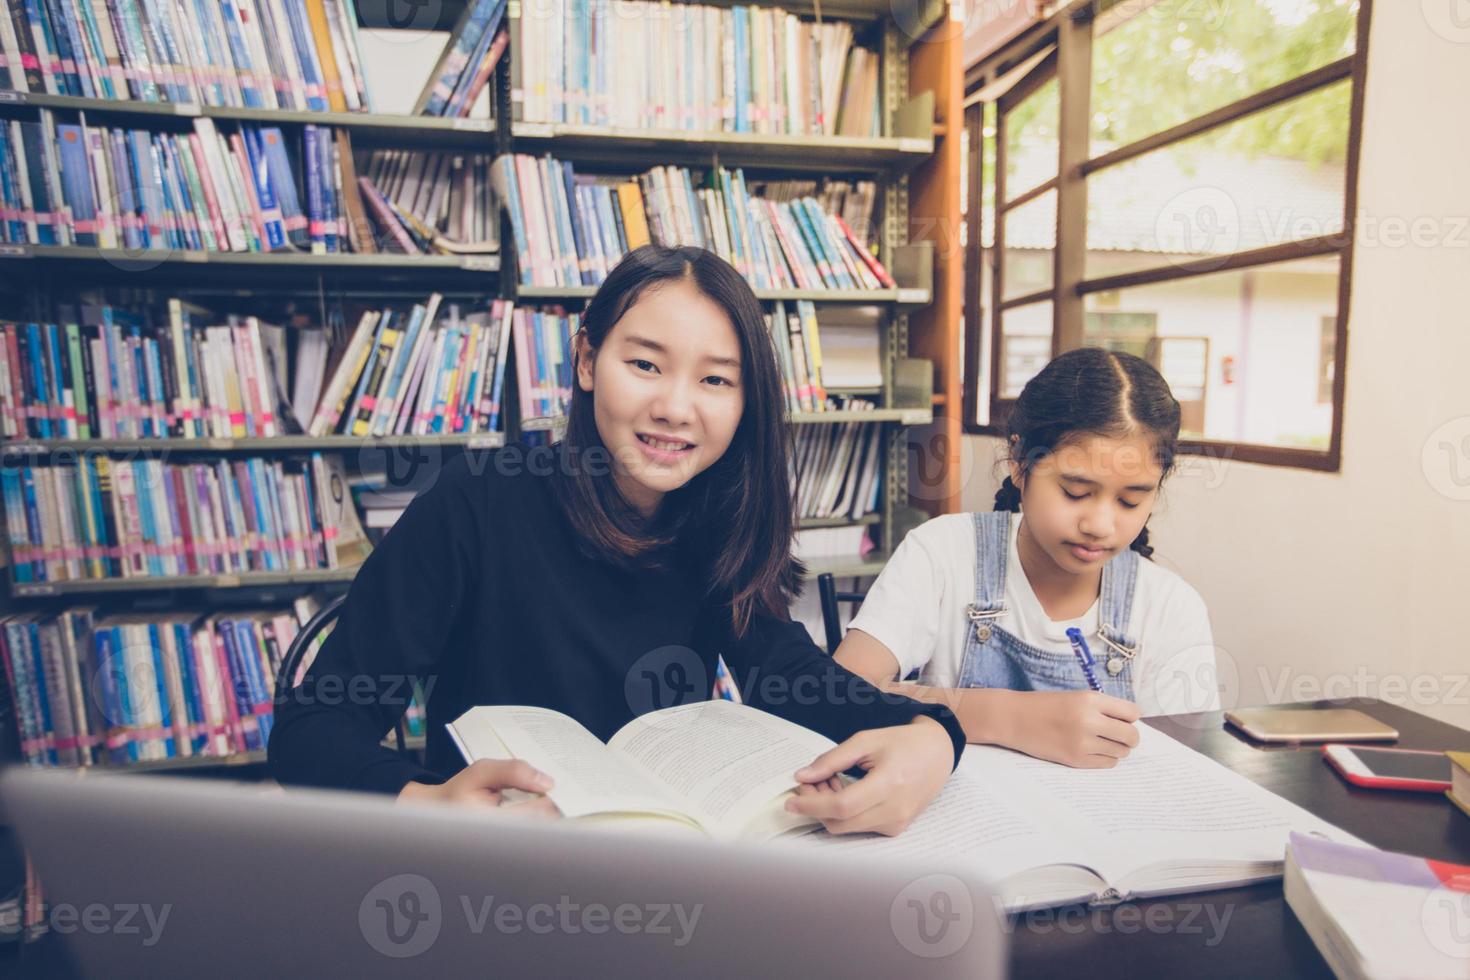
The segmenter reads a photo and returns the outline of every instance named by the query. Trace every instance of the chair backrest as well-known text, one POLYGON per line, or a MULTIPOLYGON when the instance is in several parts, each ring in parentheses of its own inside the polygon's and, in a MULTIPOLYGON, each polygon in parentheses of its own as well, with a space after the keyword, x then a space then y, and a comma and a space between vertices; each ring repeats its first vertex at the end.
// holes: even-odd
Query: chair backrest
POLYGON ((835 655, 842 638, 842 633, 839 603, 859 604, 864 600, 866 593, 854 591, 839 592, 836 587, 834 576, 830 573, 822 573, 817 577, 820 604, 825 636, 829 655, 835 655))
MULTIPOLYGON (((277 675, 275 701, 279 704, 296 684, 296 676, 306 655, 314 646, 317 640, 338 618, 346 599, 346 593, 333 598, 316 613, 295 636, 282 659, 277 675)), ((404 719, 400 718, 394 730, 396 745, 399 752, 407 754, 404 719)))

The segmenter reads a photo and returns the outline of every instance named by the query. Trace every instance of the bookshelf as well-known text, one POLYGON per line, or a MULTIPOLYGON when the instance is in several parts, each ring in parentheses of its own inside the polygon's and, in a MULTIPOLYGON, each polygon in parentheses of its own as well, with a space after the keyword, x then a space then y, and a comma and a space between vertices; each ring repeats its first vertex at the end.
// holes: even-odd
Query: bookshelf
MULTIPOLYGON (((222 125, 267 124, 295 134, 308 124, 345 129, 360 149, 394 148, 492 154, 549 154, 593 173, 632 174, 669 163, 701 168, 741 167, 761 179, 864 178, 878 182, 877 254, 898 285, 880 290, 757 289, 767 310, 776 302, 880 307, 879 350, 883 384, 855 392, 873 401, 873 409, 791 413, 791 424, 806 427, 862 422, 880 425, 880 509, 856 518, 811 518, 800 521, 801 529, 860 527, 874 535, 877 548, 867 556, 811 560, 807 574, 859 578, 876 575, 917 516, 909 501, 907 428, 937 424, 935 391, 945 392, 953 356, 943 347, 943 318, 957 313, 947 302, 956 271, 937 236, 925 241, 915 204, 930 200, 930 183, 959 178, 935 160, 948 152, 949 136, 935 136, 934 118, 946 112, 948 93, 936 80, 931 27, 944 18, 944 4, 892 5, 884 0, 788 3, 784 9, 808 17, 852 20, 882 61, 878 89, 882 134, 862 137, 640 129, 511 120, 511 77, 518 54, 513 44, 497 67, 491 89, 492 118, 436 118, 391 113, 329 112, 116 101, 34 93, 0 92, 0 120, 33 119, 44 108, 61 119, 180 133, 202 117, 222 125)), ((333 295, 369 301, 379 297, 470 296, 580 308, 595 286, 522 286, 515 273, 514 248, 498 254, 440 255, 108 249, 88 246, 0 244, 0 282, 12 290, 11 305, 0 316, 41 318, 78 287, 109 286, 183 297, 301 297, 307 305, 333 295)), ((293 458, 309 453, 354 454, 370 449, 489 450, 532 433, 556 432, 557 418, 518 418, 512 410, 502 431, 459 435, 358 438, 345 435, 150 439, 15 439, 0 445, 7 466, 73 453, 201 459, 250 457, 293 458)), ((354 568, 16 583, 6 569, 8 611, 49 608, 61 603, 137 601, 144 608, 271 602, 306 591, 345 589, 354 568)), ((168 771, 260 765, 260 752, 146 764, 168 771)), ((440 27, 454 20, 464 3, 447 0, 440 12, 440 27)), ((358 3, 361 20, 375 24, 371 3, 358 3)), ((510 19, 521 17, 519 0, 511 0, 510 19)), ((502 216, 501 242, 510 242, 502 216)))

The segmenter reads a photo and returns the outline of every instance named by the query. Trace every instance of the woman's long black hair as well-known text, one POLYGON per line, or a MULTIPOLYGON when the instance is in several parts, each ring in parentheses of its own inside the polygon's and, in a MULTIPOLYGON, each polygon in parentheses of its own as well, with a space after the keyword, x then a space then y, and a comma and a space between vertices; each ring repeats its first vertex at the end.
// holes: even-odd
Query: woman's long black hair
MULTIPOLYGON (((721 458, 682 487, 666 495, 655 518, 646 520, 622 498, 607 469, 583 465, 565 468, 552 484, 564 513, 590 555, 627 567, 661 567, 681 555, 697 563, 706 576, 707 594, 728 607, 735 636, 743 634, 753 613, 767 613, 784 619, 792 598, 798 593, 802 566, 791 556, 795 521, 788 465, 790 441, 775 353, 759 302, 745 279, 722 258, 702 248, 646 245, 631 251, 611 272, 587 305, 580 328, 594 359, 613 327, 647 290, 679 279, 690 283, 724 310, 734 327, 739 341, 744 408, 733 439, 721 458)), ((586 461, 589 448, 609 457, 596 426, 592 393, 574 384, 564 442, 586 461)))
MULTIPOLYGON (((1174 466, 1180 423, 1180 408, 1166 381, 1152 365, 1135 355, 1084 346, 1056 357, 1025 385, 1008 418, 1006 434, 1009 458, 1019 465, 1023 478, 1036 463, 1069 439, 1082 434, 1122 437, 1141 432, 1152 438, 1156 459, 1166 477, 1174 466)), ((995 497, 994 510, 1020 511, 1021 489, 1007 476, 995 497)), ((1147 559, 1153 553, 1146 524, 1130 547, 1147 559)))

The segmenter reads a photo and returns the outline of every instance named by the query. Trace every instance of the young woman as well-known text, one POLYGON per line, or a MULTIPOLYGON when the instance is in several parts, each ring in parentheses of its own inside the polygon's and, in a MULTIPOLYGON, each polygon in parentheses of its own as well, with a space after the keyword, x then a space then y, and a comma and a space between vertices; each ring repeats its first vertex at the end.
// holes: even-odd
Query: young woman
POLYGON ((522 764, 481 763, 463 769, 443 725, 476 704, 522 704, 562 710, 604 740, 635 715, 659 705, 638 686, 642 673, 678 665, 676 683, 688 701, 707 697, 722 652, 748 703, 821 732, 840 744, 795 774, 806 790, 787 804, 834 830, 899 833, 939 790, 957 759, 965 737, 951 711, 882 693, 834 664, 785 613, 802 571, 791 555, 794 518, 787 468, 788 439, 776 363, 757 299, 736 271, 709 251, 644 246, 624 258, 589 302, 575 346, 576 380, 565 439, 554 447, 458 458, 413 502, 355 577, 340 619, 299 688, 279 707, 268 751, 273 772, 282 783, 374 790, 414 799, 500 804, 503 788, 545 791, 547 778, 522 764), (433 685, 428 701, 427 769, 378 744, 404 710, 402 681, 412 675, 433 685), (866 777, 837 790, 833 777, 857 765, 866 777))
POLYGON ((1146 361, 1128 354, 1083 347, 1055 359, 1024 387, 1008 420, 1008 472, 991 513, 944 515, 908 534, 864 601, 835 657, 842 665, 885 686, 953 707, 972 742, 1005 745, 1042 758, 1082 767, 1111 767, 1138 743, 1134 722, 1142 715, 1217 709, 1212 637, 1204 602, 1182 577, 1152 562, 1146 525, 1164 479, 1173 467, 1180 421, 1179 407, 1163 378, 1146 361), (1092 693, 1066 634, 1077 628, 1098 662, 1096 674, 1103 693, 1092 693), (894 684, 917 670, 919 686, 894 684))

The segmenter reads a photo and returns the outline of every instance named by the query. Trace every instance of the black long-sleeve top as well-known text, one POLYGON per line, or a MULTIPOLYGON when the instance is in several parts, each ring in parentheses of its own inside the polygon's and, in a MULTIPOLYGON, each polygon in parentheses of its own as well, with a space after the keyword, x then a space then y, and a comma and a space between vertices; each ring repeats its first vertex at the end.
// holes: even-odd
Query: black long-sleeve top
POLYGON ((904 724, 924 713, 942 722, 953 741, 956 762, 965 741, 962 729, 950 710, 878 691, 831 660, 813 643, 802 624, 756 615, 744 637, 734 639, 725 608, 708 599, 695 560, 665 570, 631 570, 590 558, 580 547, 548 484, 563 456, 558 451, 517 449, 458 457, 441 469, 433 486, 417 497, 365 563, 352 583, 339 620, 300 686, 278 705, 268 750, 271 772, 280 783, 396 793, 409 781, 441 782, 465 766, 444 727, 467 709, 482 704, 538 705, 567 713, 604 741, 639 713, 706 697, 714 680, 716 655, 723 654, 746 702, 841 741, 864 729, 904 724), (426 689, 427 770, 380 743, 406 709, 412 676, 426 689))

